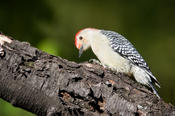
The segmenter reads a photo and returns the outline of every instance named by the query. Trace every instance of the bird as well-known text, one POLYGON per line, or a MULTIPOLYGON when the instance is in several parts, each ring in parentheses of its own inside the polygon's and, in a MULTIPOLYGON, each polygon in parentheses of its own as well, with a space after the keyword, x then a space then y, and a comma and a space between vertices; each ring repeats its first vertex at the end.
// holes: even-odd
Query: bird
POLYGON ((76 47, 79 51, 79 57, 81 56, 83 52, 87 50, 89 48, 91 48, 93 52, 97 57, 102 65, 111 69, 111 70, 127 74, 128 75, 133 75, 136 81, 151 88, 154 94, 159 98, 160 98, 159 94, 154 86, 154 84, 158 86, 160 89, 160 84, 156 78, 152 73, 147 63, 146 62, 133 45, 130 41, 120 34, 116 32, 108 30, 99 29, 95 28, 84 28, 86 29, 82 29, 76 33, 75 38, 75 45, 76 47))

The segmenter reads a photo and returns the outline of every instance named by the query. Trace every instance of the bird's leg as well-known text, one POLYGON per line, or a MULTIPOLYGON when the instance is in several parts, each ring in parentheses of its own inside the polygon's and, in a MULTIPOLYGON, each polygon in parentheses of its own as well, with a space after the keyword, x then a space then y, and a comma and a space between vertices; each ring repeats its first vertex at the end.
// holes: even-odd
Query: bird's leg
POLYGON ((99 60, 95 59, 91 59, 87 62, 94 64, 98 64, 102 66, 104 66, 102 67, 108 71, 111 71, 115 73, 117 73, 116 69, 112 68, 107 65, 100 62, 99 60))
POLYGON ((95 59, 91 59, 87 62, 94 64, 98 64, 104 67, 104 69, 106 69, 113 70, 108 66, 106 65, 101 63, 99 60, 95 59))
POLYGON ((106 70, 111 72, 111 71, 115 74, 119 73, 118 72, 115 68, 112 68, 107 65, 103 64, 101 65, 105 68, 103 69, 107 69, 106 70))
POLYGON ((110 71, 113 70, 108 66, 100 62, 99 60, 95 59, 91 59, 87 62, 94 64, 97 64, 103 67, 103 69, 107 69, 105 70, 110 71))

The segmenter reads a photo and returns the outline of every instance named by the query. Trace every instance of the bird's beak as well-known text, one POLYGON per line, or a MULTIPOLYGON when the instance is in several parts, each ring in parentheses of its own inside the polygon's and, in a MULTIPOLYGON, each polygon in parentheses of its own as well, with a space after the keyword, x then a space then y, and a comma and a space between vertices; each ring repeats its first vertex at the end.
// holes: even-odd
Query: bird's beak
POLYGON ((82 45, 79 50, 79 56, 80 58, 83 52, 83 45, 82 45))

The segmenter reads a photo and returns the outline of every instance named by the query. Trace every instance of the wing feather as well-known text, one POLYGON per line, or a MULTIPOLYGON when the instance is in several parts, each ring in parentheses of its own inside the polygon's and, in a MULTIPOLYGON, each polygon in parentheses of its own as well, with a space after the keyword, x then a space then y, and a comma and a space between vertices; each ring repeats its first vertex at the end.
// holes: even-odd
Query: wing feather
POLYGON ((160 85, 156 78, 155 78, 151 72, 149 67, 143 58, 134 47, 125 37, 118 33, 111 31, 101 30, 101 33, 105 35, 109 39, 110 45, 114 51, 118 53, 122 56, 126 58, 132 63, 137 66, 138 66, 143 69, 148 73, 146 74, 149 74, 153 82, 157 83, 157 84, 160 88, 160 85))

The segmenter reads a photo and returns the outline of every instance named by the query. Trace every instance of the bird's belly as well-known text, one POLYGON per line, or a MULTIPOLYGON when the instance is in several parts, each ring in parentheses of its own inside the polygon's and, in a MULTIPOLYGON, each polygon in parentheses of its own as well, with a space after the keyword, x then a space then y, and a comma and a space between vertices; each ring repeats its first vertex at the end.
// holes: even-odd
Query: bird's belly
POLYGON ((109 53, 105 53, 103 56, 99 55, 97 56, 101 62, 102 64, 106 65, 113 70, 115 70, 119 72, 129 73, 130 69, 130 65, 128 60, 123 58, 124 57, 122 57, 117 53, 113 52, 115 53, 113 53, 107 52, 109 53))
POLYGON ((96 55, 103 65, 106 65, 113 70, 115 70, 119 72, 129 73, 130 71, 130 67, 131 67, 129 62, 130 61, 126 59, 119 55, 117 52, 113 51, 113 49, 109 46, 109 42, 108 39, 104 38, 106 36, 103 36, 99 38, 97 37, 93 37, 97 39, 92 39, 91 42, 91 46, 92 50, 94 53, 96 55))
POLYGON ((102 49, 94 49, 93 51, 103 65, 105 65, 113 70, 120 72, 129 73, 130 71, 131 66, 130 65, 129 60, 126 59, 121 56, 116 52, 115 52, 111 49, 112 50, 108 50, 111 48, 106 48, 102 49))

